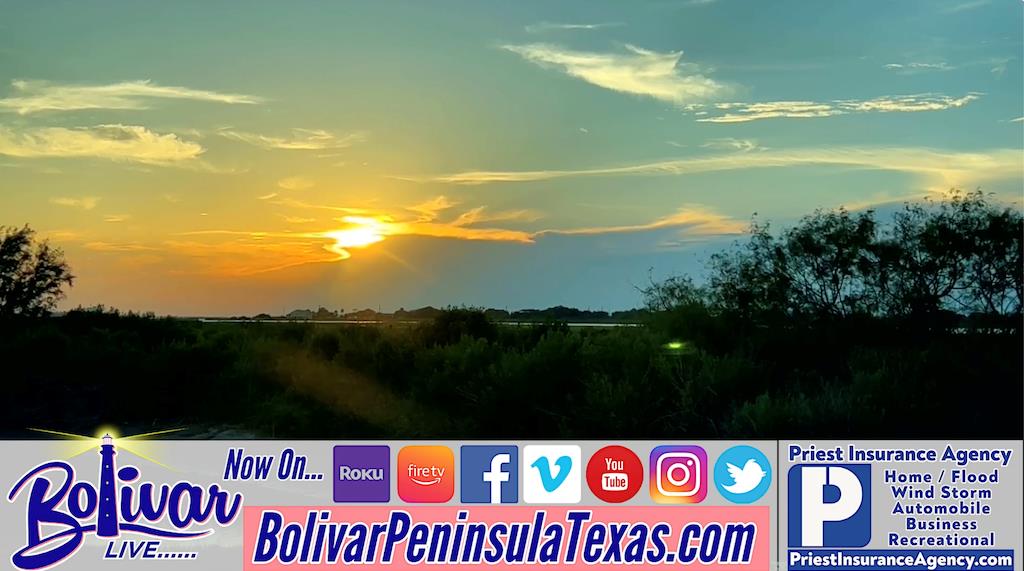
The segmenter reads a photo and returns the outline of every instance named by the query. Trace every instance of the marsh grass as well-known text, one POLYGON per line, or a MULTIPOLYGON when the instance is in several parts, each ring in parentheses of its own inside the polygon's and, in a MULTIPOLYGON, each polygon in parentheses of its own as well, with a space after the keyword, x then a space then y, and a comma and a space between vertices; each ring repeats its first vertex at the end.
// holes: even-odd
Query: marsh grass
POLYGON ((571 328, 557 322, 520 327, 496 326, 472 310, 454 309, 422 324, 367 326, 283 323, 213 324, 102 311, 74 311, 59 317, 0 322, 0 384, 3 388, 2 430, 6 436, 27 436, 28 426, 88 434, 100 424, 114 424, 136 432, 167 427, 192 427, 185 434, 216 435, 221 426, 259 437, 652 438, 747 437, 1021 437, 1021 340, 1019 330, 938 332, 909 337, 883 321, 801 328, 749 329, 709 316, 683 312, 657 313, 644 328, 571 328))

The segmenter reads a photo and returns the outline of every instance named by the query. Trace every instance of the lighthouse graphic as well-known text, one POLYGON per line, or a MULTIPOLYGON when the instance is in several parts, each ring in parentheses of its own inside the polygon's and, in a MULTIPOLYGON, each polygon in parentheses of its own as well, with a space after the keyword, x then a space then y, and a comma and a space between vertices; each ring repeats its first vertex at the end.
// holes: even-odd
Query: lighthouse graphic
POLYGON ((103 436, 99 454, 101 458, 98 501, 98 517, 96 531, 98 537, 117 537, 119 533, 115 497, 115 452, 112 438, 109 433, 103 436))

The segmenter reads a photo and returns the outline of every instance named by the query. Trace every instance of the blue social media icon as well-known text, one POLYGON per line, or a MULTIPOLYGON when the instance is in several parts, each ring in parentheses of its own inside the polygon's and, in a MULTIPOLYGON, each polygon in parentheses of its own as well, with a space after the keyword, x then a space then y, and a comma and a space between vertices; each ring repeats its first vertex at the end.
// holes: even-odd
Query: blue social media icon
POLYGON ((568 456, 561 456, 553 463, 556 467, 554 472, 550 460, 546 455, 534 461, 531 466, 537 470, 543 487, 548 492, 554 492, 566 479, 572 468, 572 459, 568 456))
POLYGON ((519 459, 517 446, 463 445, 461 449, 461 463, 460 474, 462 503, 476 503, 501 504, 518 502, 518 491, 519 459))
POLYGON ((728 501, 739 504, 753 503, 765 495, 772 483, 772 467, 766 455, 754 446, 740 445, 728 449, 719 456, 715 464, 713 477, 716 487, 721 495, 728 501))
POLYGON ((580 503, 582 496, 582 451, 579 445, 528 445, 524 447, 521 463, 522 493, 524 502, 530 504, 563 504, 580 503))
POLYGON ((794 465, 788 473, 788 528, 789 546, 806 548, 863 547, 869 543, 871 535, 871 466, 866 464, 835 464, 831 465, 794 465))

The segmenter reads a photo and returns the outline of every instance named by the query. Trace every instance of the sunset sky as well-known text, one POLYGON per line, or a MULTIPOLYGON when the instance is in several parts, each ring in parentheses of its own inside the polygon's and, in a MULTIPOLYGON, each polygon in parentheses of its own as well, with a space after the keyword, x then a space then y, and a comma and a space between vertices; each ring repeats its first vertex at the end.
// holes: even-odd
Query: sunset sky
POLYGON ((1024 178, 1022 64, 1024 3, 1019 0, 760 2, 733 0, 521 2, 0 2, 0 225, 30 225, 64 249, 77 280, 61 308, 96 305, 182 315, 279 314, 298 307, 393 309, 464 304, 513 309, 557 305, 612 310, 637 306, 637 285, 683 271, 699 275, 708 253, 740 239, 753 214, 783 226, 820 207, 892 209, 894 204, 956 187, 984 189, 1020 206, 1024 178))

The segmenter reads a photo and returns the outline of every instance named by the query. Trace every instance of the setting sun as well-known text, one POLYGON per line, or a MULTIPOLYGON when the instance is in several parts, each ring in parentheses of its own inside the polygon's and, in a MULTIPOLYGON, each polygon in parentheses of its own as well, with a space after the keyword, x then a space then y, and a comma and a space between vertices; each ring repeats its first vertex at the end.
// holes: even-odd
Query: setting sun
POLYGON ((0 226, 29 226, 65 253, 76 279, 57 309, 96 306, 178 315, 252 315, 299 306, 400 308, 468 303, 513 308, 561 306, 628 309, 641 301, 634 285, 680 273, 704 274, 707 254, 728 246, 749 229, 751 216, 783 228, 818 208, 886 209, 927 196, 940 200, 950 188, 981 188, 1004 204, 1022 205, 1021 2, 985 0, 907 0, 890 9, 864 10, 857 1, 808 2, 815 26, 789 20, 772 3, 684 0, 649 2, 513 2, 498 11, 489 3, 324 3, 311 10, 277 2, 242 11, 199 3, 176 4, 154 19, 130 2, 105 3, 4 3, 0 33, 0 226), (131 48, 133 39, 166 36, 167 17, 189 30, 188 37, 131 48), (734 25, 737 12, 767 24, 753 29, 734 25), (839 35, 822 51, 821 35, 839 35), (906 33, 905 16, 920 22, 906 33))
POLYGON ((375 218, 350 216, 342 219, 345 223, 349 223, 351 227, 343 229, 325 232, 320 236, 333 239, 335 243, 325 246, 325 249, 337 253, 343 259, 348 259, 351 255, 346 249, 353 248, 361 248, 384 240, 384 234, 386 230, 383 223, 375 218))

